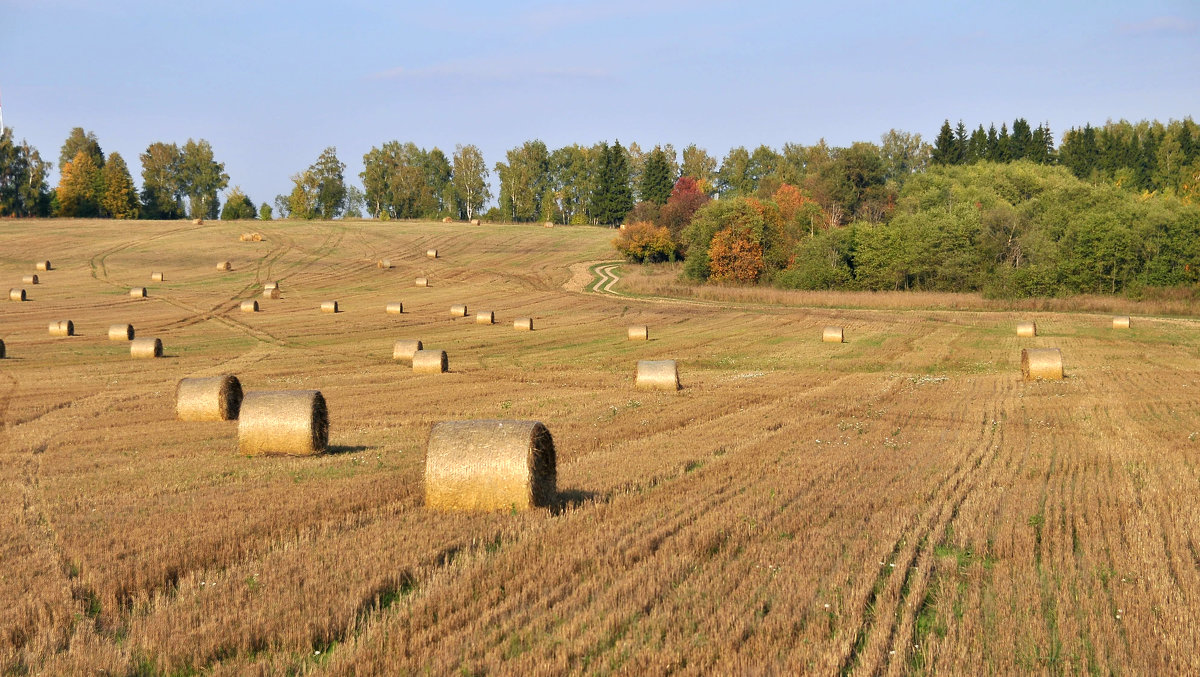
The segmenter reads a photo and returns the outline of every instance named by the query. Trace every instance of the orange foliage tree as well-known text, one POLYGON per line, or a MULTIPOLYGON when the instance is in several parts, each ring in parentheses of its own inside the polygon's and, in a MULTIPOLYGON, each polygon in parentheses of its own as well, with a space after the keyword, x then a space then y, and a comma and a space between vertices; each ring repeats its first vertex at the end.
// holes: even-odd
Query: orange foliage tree
POLYGON ((665 227, 658 227, 649 222, 641 221, 624 225, 619 237, 613 240, 613 246, 630 261, 646 263, 675 259, 676 246, 669 230, 665 227))
POLYGON ((764 269, 763 248, 748 230, 727 228, 717 232, 712 238, 708 251, 710 280, 718 282, 749 283, 757 281, 764 269))

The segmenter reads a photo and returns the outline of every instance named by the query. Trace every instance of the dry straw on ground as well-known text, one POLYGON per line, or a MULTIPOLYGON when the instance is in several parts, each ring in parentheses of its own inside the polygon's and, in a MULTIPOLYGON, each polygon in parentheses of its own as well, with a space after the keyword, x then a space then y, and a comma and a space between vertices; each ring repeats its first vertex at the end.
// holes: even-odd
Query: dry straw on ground
POLYGON ((180 380, 177 386, 176 397, 176 410, 178 419, 184 421, 212 421, 233 420, 238 418, 243 395, 240 381, 234 375, 223 375, 214 377, 186 378, 180 380))
POLYGON ((1018 337, 1033 337, 1037 336, 1037 330, 1036 323, 1031 321, 1026 322, 1021 322, 1017 324, 1016 332, 1018 337))
POLYGON ((1059 380, 1064 377, 1061 351, 1057 348, 1044 348, 1034 349, 1022 349, 1021 358, 1021 369, 1024 380, 1028 381, 1035 380, 1059 380))
POLYGON ((25 301, 27 297, 26 290, 22 288, 14 288, 10 289, 9 296, 10 301, 15 301, 20 302, 25 301))
POLYGON ((132 341, 135 337, 135 331, 133 325, 129 324, 112 324, 108 330, 108 339, 111 341, 132 341))
POLYGON ((296 390, 292 391, 261 391, 245 393, 240 408, 238 430, 239 452, 248 455, 310 455, 323 452, 328 446, 328 418, 325 400, 320 392, 315 390, 296 390))
POLYGON ((281 296, 280 290, 277 288, 270 288, 268 289, 264 289, 262 293, 262 297, 268 299, 279 299, 281 296))
POLYGON ((644 389, 669 390, 680 390, 677 366, 675 360, 640 360, 637 364, 637 371, 635 384, 637 388, 644 389))
POLYGON ((74 323, 70 320, 63 320, 49 323, 49 333, 53 336, 74 336, 74 323))
POLYGON ((258 312, 259 308, 258 302, 255 300, 245 300, 240 303, 240 308, 241 312, 248 313, 258 312))
POLYGON ((392 262, 388 259, 381 259, 377 261, 377 267, 381 269, 390 269, 393 267, 392 262))
POLYGON ((428 249, 426 253, 426 257, 435 259, 438 258, 438 253, 436 249, 428 249))
POLYGON ((448 358, 446 352, 441 350, 430 350, 422 349, 416 351, 411 358, 414 373, 437 374, 443 373, 448 371, 448 358))
POLYGON ((157 338, 139 338, 131 341, 130 348, 131 356, 135 358, 158 358, 163 356, 163 346, 161 340, 157 338))
POLYGON ((494 311, 477 311, 476 316, 476 324, 485 324, 489 325, 494 324, 495 320, 494 311))
POLYGON ((1115 316, 1112 321, 1112 325, 1113 329, 1130 329, 1130 316, 1115 316))
POLYGON ((514 329, 520 331, 533 331, 533 322, 532 318, 526 317, 518 318, 514 321, 514 329))
POLYGON ((393 359, 407 364, 411 365, 415 354, 423 349, 422 341, 411 339, 402 339, 395 341, 393 349, 393 359))
POLYGON ((452 317, 466 317, 468 314, 468 310, 466 304, 456 304, 452 305, 449 312, 452 317))
POLYGON ((415 286, 420 287, 429 287, 428 279, 424 277, 416 278, 415 282, 415 286))
POLYGON ((648 340, 649 338, 648 326, 642 325, 630 326, 627 330, 627 338, 630 340, 648 340))
POLYGON ((827 326, 823 328, 822 338, 823 342, 827 342, 840 343, 844 342, 844 333, 842 327, 827 326))
POLYGON ((51 262, 47 260, 36 262, 35 266, 36 270, 41 271, 47 271, 51 270, 51 262))
POLYGON ((446 511, 510 511, 552 506, 557 497, 556 476, 556 455, 552 436, 543 424, 537 421, 478 420, 474 421, 446 421, 433 425, 427 444, 425 475, 425 503, 428 508, 446 511))
POLYGON ((163 272, 152 272, 151 276, 151 280, 155 282, 162 282, 166 279, 163 272))
POLYGON ((321 303, 321 311, 327 313, 335 313, 339 312, 339 306, 337 301, 326 301, 321 303))
POLYGON ((386 304, 385 309, 386 314, 403 314, 403 302, 393 302, 386 304))
POLYGON ((39 284, 39 276, 35 274, 31 274, 27 275, 24 275, 21 280, 23 284, 35 285, 39 284))
POLYGON ((231 262, 227 261, 223 261, 216 264, 216 269, 219 271, 231 271, 232 269, 231 262))
POLYGON ((143 287, 136 287, 131 289, 129 293, 131 297, 138 298, 147 298, 147 289, 143 287))
POLYGON ((257 232, 252 233, 244 233, 240 235, 239 240, 245 242, 260 242, 263 240, 263 236, 257 232))

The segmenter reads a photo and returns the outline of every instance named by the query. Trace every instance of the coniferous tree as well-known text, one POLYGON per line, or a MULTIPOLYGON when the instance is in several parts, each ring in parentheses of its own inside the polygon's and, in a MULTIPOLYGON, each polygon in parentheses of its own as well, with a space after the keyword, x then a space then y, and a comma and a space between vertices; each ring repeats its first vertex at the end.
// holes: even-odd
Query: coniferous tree
POLYGON ((58 215, 66 217, 94 217, 99 215, 100 206, 99 202, 102 191, 102 180, 101 171, 96 165, 91 154, 84 150, 79 150, 72 161, 67 162, 61 169, 60 183, 56 190, 56 195, 58 202, 58 215))
POLYGON ((1028 123, 1024 118, 1017 118, 1014 122, 1010 143, 1010 148, 1009 161, 1015 161, 1029 158, 1034 145, 1033 140, 1032 132, 1028 123))
POLYGON ((136 219, 138 215, 138 202, 137 191, 125 162, 119 153, 113 152, 109 156, 101 172, 103 188, 99 201, 99 205, 102 213, 115 219, 136 219))
POLYGON ((987 134, 987 146, 985 159, 992 162, 999 162, 999 146, 998 135, 993 122, 989 127, 987 134))
POLYGON ((666 153, 657 145, 647 156, 643 170, 639 191, 640 198, 645 201, 660 205, 664 205, 669 198, 674 184, 674 178, 671 174, 671 170, 666 153))
POLYGON ((968 141, 965 125, 960 118, 955 130, 954 161, 952 164, 963 164, 967 161, 968 141))
POLYGON ((1006 123, 1002 123, 997 142, 996 162, 1009 162, 1013 160, 1011 138, 1006 123))
POLYGON ((94 165, 99 169, 103 168, 105 161, 105 157, 94 132, 86 132, 80 126, 71 130, 60 151, 60 169, 73 161, 76 155, 81 151, 87 153, 91 158, 94 165))
POLYGON ((980 124, 977 129, 972 133, 968 142, 966 163, 972 164, 987 160, 988 156, 988 141, 987 134, 980 124))
POLYGON ((935 140, 931 155, 931 162, 935 164, 946 165, 954 164, 955 150, 956 142, 953 130, 947 118, 943 124, 935 140))

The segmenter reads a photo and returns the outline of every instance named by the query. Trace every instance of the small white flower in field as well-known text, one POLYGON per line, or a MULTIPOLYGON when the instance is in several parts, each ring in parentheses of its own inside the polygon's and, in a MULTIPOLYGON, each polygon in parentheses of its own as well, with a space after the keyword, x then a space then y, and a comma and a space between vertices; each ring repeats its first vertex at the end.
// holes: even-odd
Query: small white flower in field
POLYGON ((889 653, 889 655, 893 655, 895 654, 895 650, 890 650, 889 653))
POLYGON ((828 609, 829 607, 830 609, 830 605, 831 604, 828 603, 824 604, 824 608, 828 609))
POLYGON ((890 562, 889 567, 894 568, 895 564, 890 562))

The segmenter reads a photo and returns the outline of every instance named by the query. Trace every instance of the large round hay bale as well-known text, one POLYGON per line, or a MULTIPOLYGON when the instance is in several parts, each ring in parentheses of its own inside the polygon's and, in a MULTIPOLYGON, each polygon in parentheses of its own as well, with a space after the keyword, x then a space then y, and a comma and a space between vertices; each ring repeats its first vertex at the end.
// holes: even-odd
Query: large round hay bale
POLYGON ((427 445, 425 476, 425 505, 431 509, 449 511, 510 511, 552 506, 557 497, 556 476, 556 455, 551 433, 538 421, 478 420, 441 422, 432 426, 427 445))
POLYGON ((554 223, 550 221, 547 221, 543 224, 545 228, 551 228, 556 227, 554 223))
POLYGON ((231 271, 232 267, 231 262, 227 261, 223 261, 216 264, 216 269, 219 271, 231 271))
POLYGON ((429 287, 428 279, 424 277, 416 278, 415 282, 415 286, 420 287, 429 287))
POLYGON ((312 455, 324 451, 328 444, 328 417, 325 399, 318 390, 296 390, 292 391, 258 391, 245 393, 240 408, 238 430, 239 452, 248 455, 312 455))
POLYGON ((1063 379, 1063 362, 1061 352, 1058 348, 1031 348, 1022 350, 1021 357, 1021 369, 1024 380, 1028 381, 1035 380, 1058 380, 1063 379))
POLYGON ((495 320, 494 313, 493 311, 477 311, 476 316, 476 324, 485 324, 489 325, 494 324, 495 320))
POLYGON ((648 330, 648 326, 642 325, 630 326, 627 330, 627 336, 629 340, 648 340, 649 336, 648 330))
POLYGON ((279 285, 277 281, 266 281, 263 286, 264 290, 268 290, 275 289, 279 288, 279 285))
POLYGON ((1031 321, 1021 322, 1017 324, 1016 331, 1018 337, 1033 337, 1037 336, 1037 330, 1036 323, 1031 321))
POLYGON ((39 276, 35 274, 31 274, 27 275, 24 275, 21 280, 23 284, 35 285, 39 284, 39 276))
POLYGON ((131 341, 131 356, 135 358, 157 358, 162 357, 163 351, 163 346, 161 340, 157 338, 139 338, 131 341))
POLYGON ((131 289, 129 293, 131 297, 136 298, 147 298, 147 289, 144 287, 136 287, 131 289))
POLYGON ((152 282, 163 282, 165 279, 164 272, 152 272, 151 277, 152 282))
POLYGON ((52 269, 50 260, 45 260, 43 261, 39 261, 35 263, 36 270, 44 272, 52 269))
POLYGON ((410 365, 413 363, 414 355, 423 349, 422 341, 413 339, 401 339, 394 342, 393 355, 393 359, 410 365))
POLYGON ((279 299, 281 296, 280 290, 277 288, 270 288, 268 289, 264 289, 262 293, 262 297, 268 299, 279 299))
POLYGON ((534 327, 532 318, 526 317, 518 318, 514 321, 514 329, 520 331, 532 331, 534 327))
POLYGON ((453 317, 466 317, 468 314, 468 310, 466 304, 456 304, 451 306, 450 311, 450 315, 453 317))
POLYGON ((6 356, 6 350, 5 345, 3 340, 0 340, 0 359, 4 359, 6 356))
POLYGON ((135 331, 133 325, 129 324, 112 324, 108 330, 108 339, 111 341, 132 341, 135 337, 135 331))
POLYGON ((448 372, 448 358, 446 352, 441 350, 431 350, 421 349, 414 352, 411 360, 414 373, 427 373, 438 374, 448 372))
POLYGON ((822 338, 823 342, 844 343, 844 333, 842 327, 827 326, 823 328, 822 338))
POLYGON ((11 288, 9 294, 10 301, 22 302, 27 300, 26 290, 22 288, 11 288))
POLYGON ((386 304, 385 309, 386 314, 403 314, 403 302, 393 302, 386 304))
POLYGON ((481 223, 480 219, 473 219, 469 221, 471 225, 479 226, 481 223))
POLYGON ((254 242, 260 242, 264 240, 264 236, 259 232, 255 232, 251 234, 251 240, 254 242))
POLYGON ((451 223, 452 221, 451 217, 447 217, 449 216, 445 217, 442 220, 443 223, 451 223))
POLYGON ((326 301, 321 303, 321 311, 327 313, 335 313, 339 312, 339 306, 337 301, 326 301))
POLYGON ((675 391, 680 389, 676 360, 640 360, 637 364, 635 387, 642 389, 669 390, 675 391))
POLYGON ((198 218, 193 220, 193 225, 203 225, 204 221, 201 219, 199 219, 198 218))
POLYGON ((1115 316, 1112 321, 1112 325, 1113 329, 1130 329, 1130 316, 1115 316))
POLYGON ((393 267, 392 262, 388 259, 381 259, 377 261, 377 267, 381 269, 389 269, 393 267))
POLYGON ((251 240, 251 234, 249 233, 242 233, 239 237, 239 241, 244 242, 252 241, 251 240))
POLYGON ((240 303, 240 311, 246 313, 253 313, 259 311, 259 306, 257 300, 245 300, 240 303))
POLYGON ((185 378, 180 380, 177 386, 176 399, 176 408, 178 420, 189 421, 210 421, 233 420, 238 418, 243 395, 240 381, 234 375, 223 375, 215 377, 185 378))
POLYGON ((436 249, 428 249, 425 255, 429 258, 435 259, 438 258, 438 253, 436 249))
POLYGON ((49 333, 53 336, 74 336, 74 325, 72 321, 68 320, 63 320, 49 323, 49 333))

